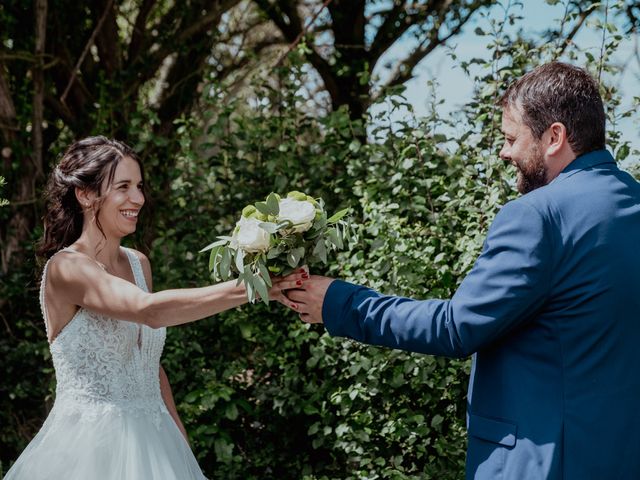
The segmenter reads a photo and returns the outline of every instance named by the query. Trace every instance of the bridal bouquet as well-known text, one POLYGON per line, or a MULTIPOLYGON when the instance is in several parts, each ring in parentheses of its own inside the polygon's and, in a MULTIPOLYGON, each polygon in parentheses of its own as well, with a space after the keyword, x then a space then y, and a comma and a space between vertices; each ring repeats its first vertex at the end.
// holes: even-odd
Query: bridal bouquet
POLYGON ((227 280, 237 274, 238 285, 244 282, 249 301, 253 303, 259 298, 268 305, 268 288, 272 286, 270 275, 287 275, 298 267, 318 263, 326 264, 329 251, 342 249, 349 236, 350 226, 346 218, 349 208, 342 210, 329 217, 324 207, 324 200, 315 199, 301 192, 292 191, 284 198, 275 193, 269 194, 266 200, 245 207, 240 218, 230 236, 220 236, 217 240, 206 247, 200 252, 211 250, 209 268, 213 273, 215 279, 227 280))

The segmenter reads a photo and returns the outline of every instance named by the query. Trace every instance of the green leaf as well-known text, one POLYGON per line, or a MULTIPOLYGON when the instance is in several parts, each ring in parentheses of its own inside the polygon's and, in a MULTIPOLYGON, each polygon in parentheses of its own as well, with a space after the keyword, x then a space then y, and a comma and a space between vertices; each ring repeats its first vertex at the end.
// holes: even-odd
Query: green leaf
POLYGON ((283 251, 281 247, 277 246, 278 247, 271 248, 267 253, 267 259, 271 260, 272 259, 277 258, 283 251))
POLYGON ((228 248, 224 248, 221 259, 220 264, 220 274, 223 281, 228 280, 231 274, 230 269, 232 257, 232 249, 228 248))
POLYGON ((250 277, 245 277, 244 282, 247 294, 247 297, 250 303, 255 303, 256 298, 255 295, 255 289, 253 283, 253 275, 248 276, 250 277))
POLYGON ((320 239, 316 244, 313 251, 313 255, 317 257, 321 260, 323 264, 327 264, 327 251, 325 243, 323 239, 320 239))
POLYGON ((289 228, 294 224, 289 220, 285 220, 277 224, 278 231, 279 230, 281 230, 283 228, 289 228))
POLYGON ((263 278, 259 275, 254 275, 253 278, 254 287, 263 303, 267 305, 269 304, 268 289, 263 278))
POLYGON ((209 263, 209 271, 214 271, 217 258, 224 247, 220 246, 217 246, 212 249, 210 254, 209 263))
POLYGON ((431 421, 431 425, 432 427, 436 427, 442 423, 444 419, 441 415, 437 414, 435 415, 434 415, 431 421))
POLYGON ((229 403, 225 411, 225 417, 230 420, 235 420, 238 416, 238 411, 237 407, 235 403, 229 403))
POLYGON ((292 250, 287 254, 287 261, 288 265, 292 268, 296 268, 298 265, 301 259, 304 255, 305 251, 304 247, 300 247, 292 250))
POLYGON ((259 222, 259 227, 271 234, 273 234, 277 233, 280 228, 281 224, 277 224, 272 222, 261 222, 260 224, 259 222))
POLYGON ((629 156, 630 150, 629 144, 625 143, 619 148, 617 153, 616 155, 616 159, 617 161, 621 161, 625 159, 629 156))
POLYGON ((258 202, 254 204, 254 205, 259 212, 265 215, 269 215, 270 214, 270 210, 269 209, 266 202, 258 202))
POLYGON ((323 214, 319 219, 315 220, 314 225, 313 223, 313 228, 315 231, 319 231, 325 228, 327 224, 327 220, 326 215, 323 214))
POLYGON ((228 240, 224 239, 222 239, 214 242, 205 247, 198 252, 201 253, 212 249, 216 247, 224 245, 228 243, 228 240))
POLYGON ((341 236, 336 228, 332 228, 328 230, 329 240, 339 249, 343 249, 343 244, 341 236))
POLYGON ((327 221, 327 223, 335 223, 340 220, 349 213, 350 209, 351 208, 346 208, 342 210, 341 210, 330 217, 327 221))
POLYGON ((272 283, 270 275, 268 270, 265 264, 261 262, 258 262, 257 264, 261 275, 268 287, 272 287, 272 283))
POLYGON ((244 261, 245 251, 240 248, 239 247, 236 251, 235 258, 235 265, 239 273, 244 271, 244 261))
POLYGON ((277 216, 279 213, 279 202, 277 197, 274 193, 270 193, 266 200, 266 204, 270 215, 277 216))

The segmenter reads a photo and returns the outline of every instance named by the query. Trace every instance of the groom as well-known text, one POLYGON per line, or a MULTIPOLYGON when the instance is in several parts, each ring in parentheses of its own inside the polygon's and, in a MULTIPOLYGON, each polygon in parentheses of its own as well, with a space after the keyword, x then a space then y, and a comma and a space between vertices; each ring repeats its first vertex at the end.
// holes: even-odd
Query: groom
POLYGON ((323 322, 330 335, 347 337, 365 343, 423 353, 455 357, 475 356, 468 394, 468 431, 467 478, 520 480, 531 479, 640 479, 640 206, 640 184, 619 169, 605 146, 605 115, 597 83, 583 69, 555 61, 535 69, 510 86, 500 101, 505 142, 499 155, 518 169, 517 186, 523 196, 503 206, 490 228, 481 254, 451 300, 417 300, 383 295, 364 287, 314 275, 301 288, 287 293, 293 307, 309 323, 323 322))

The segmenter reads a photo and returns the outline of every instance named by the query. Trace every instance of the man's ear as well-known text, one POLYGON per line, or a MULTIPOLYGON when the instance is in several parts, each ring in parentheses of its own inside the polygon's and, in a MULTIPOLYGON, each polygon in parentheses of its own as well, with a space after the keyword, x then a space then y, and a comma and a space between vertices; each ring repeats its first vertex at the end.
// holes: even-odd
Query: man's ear
POLYGON ((547 130, 545 133, 546 138, 546 153, 550 156, 555 156, 564 149, 568 141, 566 127, 561 122, 554 122, 547 130))

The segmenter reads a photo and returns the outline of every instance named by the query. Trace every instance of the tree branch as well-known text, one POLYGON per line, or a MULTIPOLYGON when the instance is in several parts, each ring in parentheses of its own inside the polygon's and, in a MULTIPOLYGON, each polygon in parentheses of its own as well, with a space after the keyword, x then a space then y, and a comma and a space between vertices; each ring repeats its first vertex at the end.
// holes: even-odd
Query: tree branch
POLYGON ((271 5, 268 0, 254 0, 258 6, 276 26, 282 33, 286 41, 291 42, 295 41, 298 35, 302 30, 302 23, 296 9, 296 6, 289 1, 276 2, 276 4, 271 5), (288 21, 284 18, 283 14, 287 17, 288 21))
POLYGON ((420 61, 432 52, 435 48, 446 43, 452 37, 458 34, 462 28, 474 14, 477 9, 471 9, 468 13, 460 19, 459 23, 454 27, 450 31, 447 35, 441 38, 438 34, 440 26, 442 25, 443 16, 444 12, 441 12, 440 23, 434 27, 431 35, 427 36, 421 44, 413 50, 409 56, 403 61, 398 64, 385 87, 391 87, 400 85, 412 78, 414 69, 420 61))
POLYGON ((182 31, 177 37, 177 41, 184 42, 195 35, 203 32, 219 21, 222 14, 240 2, 240 0, 221 0, 215 3, 219 5, 214 5, 210 10, 197 21, 193 23, 182 31))
POLYGON ((406 7, 403 2, 394 1, 394 5, 386 14, 383 22, 377 31, 371 44, 369 51, 369 58, 371 62, 375 63, 390 46, 397 40, 398 36, 403 34, 412 24, 412 22, 401 21, 406 17, 406 7), (401 28, 396 27, 397 22, 401 22, 401 28))
POLYGON ((116 72, 120 71, 122 64, 122 58, 120 41, 114 5, 113 0, 104 0, 94 1, 97 9, 104 4, 104 12, 106 12, 101 28, 97 29, 96 43, 103 68, 109 78, 113 77, 116 72))
POLYGON ((17 117, 15 107, 11 95, 8 83, 5 78, 5 71, 3 63, 0 60, 0 131, 2 131, 4 142, 9 143, 13 140, 17 126, 17 117))
POLYGON ((94 42, 96 36, 103 24, 111 8, 113 0, 108 0, 107 5, 99 21, 86 44, 84 49, 76 64, 76 65, 72 72, 71 76, 65 89, 61 97, 61 102, 64 103, 68 94, 70 89, 74 82, 82 64, 91 46, 94 42))
MULTIPOLYGON (((589 15, 591 15, 597 8, 587 8, 587 10, 582 10, 579 14, 578 20, 569 33, 563 40, 562 46, 556 54, 556 59, 563 55, 566 50, 572 43, 573 38, 574 38, 584 24, 589 15)), ((562 26, 561 29, 558 35, 562 35, 562 26)))
POLYGON ((133 63, 138 57, 142 49, 142 46, 147 32, 146 27, 147 19, 157 0, 144 0, 137 14, 134 24, 131 38, 128 49, 127 60, 129 64, 133 63))
POLYGON ((197 28, 193 25, 182 30, 181 33, 175 34, 173 30, 180 31, 178 21, 175 17, 176 13, 179 9, 178 6, 174 6, 163 19, 161 26, 158 26, 158 30, 166 32, 173 32, 165 36, 162 44, 151 54, 143 58, 139 56, 130 66, 131 70, 138 71, 138 75, 131 79, 130 84, 126 87, 125 96, 127 98, 135 95, 141 85, 153 77, 161 66, 167 56, 176 50, 176 44, 185 44, 192 40, 196 35, 203 34, 209 28, 216 24, 227 10, 238 4, 242 0, 225 0, 217 2, 210 10, 197 21, 197 28), (142 63, 145 65, 143 69, 136 68, 136 65, 142 63))
POLYGON ((308 23, 306 27, 300 30, 300 31, 296 37, 284 53, 275 64, 274 68, 277 68, 288 55, 297 45, 313 24, 319 15, 324 9, 328 7, 332 0, 325 0, 323 4, 317 11, 308 23))

